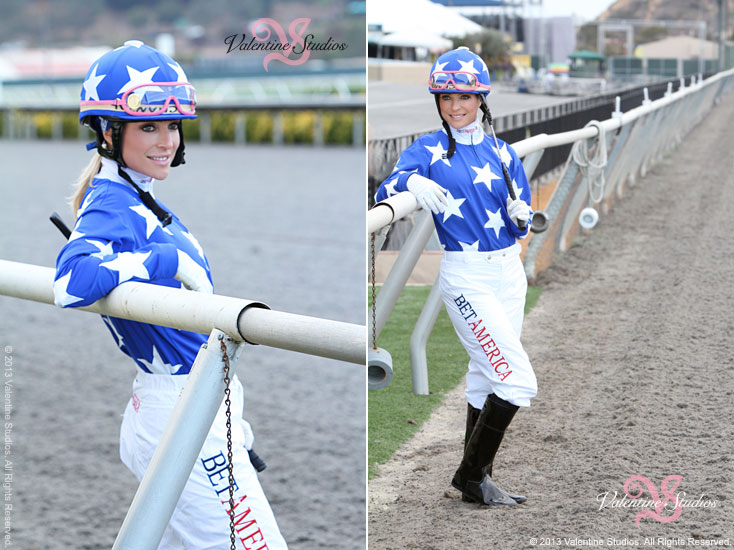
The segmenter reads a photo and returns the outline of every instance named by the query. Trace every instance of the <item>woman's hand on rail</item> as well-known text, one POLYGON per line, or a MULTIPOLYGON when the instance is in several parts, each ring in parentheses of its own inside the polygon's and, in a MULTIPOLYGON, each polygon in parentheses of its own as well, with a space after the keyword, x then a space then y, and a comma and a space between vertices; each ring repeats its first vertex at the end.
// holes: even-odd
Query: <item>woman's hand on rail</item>
POLYGON ((432 180, 417 174, 412 174, 407 181, 407 188, 415 197, 419 205, 425 210, 429 210, 435 214, 438 214, 444 211, 447 205, 446 190, 432 180))
POLYGON ((212 294, 213 292, 213 287, 203 267, 194 261, 189 255, 178 249, 178 269, 174 278, 182 282, 185 287, 190 290, 212 294))

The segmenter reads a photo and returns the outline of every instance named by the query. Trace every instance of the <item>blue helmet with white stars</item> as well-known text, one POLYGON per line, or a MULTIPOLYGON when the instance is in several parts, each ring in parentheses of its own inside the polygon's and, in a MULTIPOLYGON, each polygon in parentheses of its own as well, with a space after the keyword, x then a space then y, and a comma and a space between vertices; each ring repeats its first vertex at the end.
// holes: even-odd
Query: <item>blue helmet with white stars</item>
POLYGON ((489 73, 485 62, 477 55, 465 47, 460 47, 443 54, 437 58, 431 69, 429 78, 428 89, 433 94, 456 93, 468 93, 486 95, 491 92, 489 73))
MULTIPOLYGON (((99 154, 125 166, 122 156, 122 132, 125 123, 134 121, 195 119, 196 92, 180 65, 169 56, 137 40, 129 40, 120 47, 106 53, 92 64, 81 87, 79 121, 97 134, 96 147, 99 154), (111 127, 111 147, 104 138, 104 132, 111 127)), ((184 148, 183 128, 179 124, 180 144, 171 163, 174 167, 184 163, 184 148)), ((95 147, 93 142, 87 149, 95 147)))
POLYGON ((130 40, 120 47, 106 53, 91 65, 82 86, 80 100, 80 122, 87 116, 95 115, 133 121, 145 120, 190 119, 195 118, 196 93, 180 65, 167 55, 137 40, 130 40))

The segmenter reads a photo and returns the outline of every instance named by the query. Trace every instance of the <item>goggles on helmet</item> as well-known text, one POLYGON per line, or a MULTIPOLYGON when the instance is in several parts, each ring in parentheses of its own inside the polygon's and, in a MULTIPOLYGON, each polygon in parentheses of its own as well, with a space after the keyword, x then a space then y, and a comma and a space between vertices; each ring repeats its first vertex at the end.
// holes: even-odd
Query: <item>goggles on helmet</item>
POLYGON ((476 75, 470 72, 458 71, 437 71, 432 73, 429 79, 429 90, 433 91, 452 90, 462 91, 489 90, 491 87, 481 84, 478 80, 476 75))
POLYGON ((124 93, 121 99, 90 101, 81 101, 83 111, 85 105, 94 105, 96 110, 101 105, 110 105, 109 110, 113 111, 121 109, 130 116, 146 117, 164 114, 176 114, 191 115, 195 114, 196 95, 195 89, 189 82, 156 82, 138 85, 131 88, 124 93))

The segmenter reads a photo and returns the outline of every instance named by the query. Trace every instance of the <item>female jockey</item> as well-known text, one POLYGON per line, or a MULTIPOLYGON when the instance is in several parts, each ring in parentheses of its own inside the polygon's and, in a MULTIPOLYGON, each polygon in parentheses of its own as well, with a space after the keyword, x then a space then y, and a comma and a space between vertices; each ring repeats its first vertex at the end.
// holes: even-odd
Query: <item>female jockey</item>
POLYGON ((530 189, 520 160, 509 145, 484 133, 482 122, 491 118, 485 100, 491 88, 488 71, 483 59, 464 47, 442 54, 431 67, 428 90, 434 96, 444 130, 422 136, 402 153, 393 172, 378 189, 375 200, 379 201, 399 192, 410 191, 423 208, 431 211, 439 239, 445 251, 440 270, 440 287, 443 299, 455 329, 470 358, 466 382, 468 407, 464 457, 451 482, 462 494, 463 500, 493 505, 513 506, 526 500, 523 496, 509 494, 498 487, 492 479, 492 465, 505 431, 519 407, 527 407, 537 392, 536 377, 520 340, 527 286, 527 279, 519 256, 521 248, 517 240, 527 236, 530 213, 530 189), (512 199, 508 191, 510 183, 514 188, 516 199, 512 199))
MULTIPOLYGON (((98 300, 124 281, 135 281, 208 293, 213 293, 209 264, 200 245, 175 214, 155 197, 154 182, 167 178, 170 168, 184 164, 183 119, 195 119, 196 93, 180 65, 168 56, 138 41, 131 41, 99 58, 91 67, 81 89, 80 121, 96 133, 96 152, 80 178, 72 202, 76 217, 74 230, 58 257, 54 288, 56 304, 61 307, 83 307, 98 300)), ((165 428, 197 354, 208 336, 134 321, 101 316, 119 347, 138 367, 131 398, 123 417, 120 442, 121 461, 141 480, 165 428)), ((159 549, 230 549, 230 512, 225 414, 221 407, 163 537, 159 549)), ((267 548, 271 550, 287 548, 248 455, 253 438, 249 424, 243 420, 232 426, 236 532, 237 548, 267 548)), ((241 383, 235 378, 231 384, 233 417, 241 419, 244 401, 241 383)))

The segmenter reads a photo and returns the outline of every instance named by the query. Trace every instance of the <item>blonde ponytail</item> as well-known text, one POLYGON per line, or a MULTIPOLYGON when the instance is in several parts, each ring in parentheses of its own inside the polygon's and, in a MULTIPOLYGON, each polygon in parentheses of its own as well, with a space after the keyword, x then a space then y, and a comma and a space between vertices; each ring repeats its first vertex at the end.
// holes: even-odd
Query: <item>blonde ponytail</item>
POLYGON ((102 158, 97 152, 81 173, 75 185, 74 195, 70 197, 70 201, 75 217, 80 206, 85 193, 90 186, 94 178, 99 173, 101 166, 102 158))

